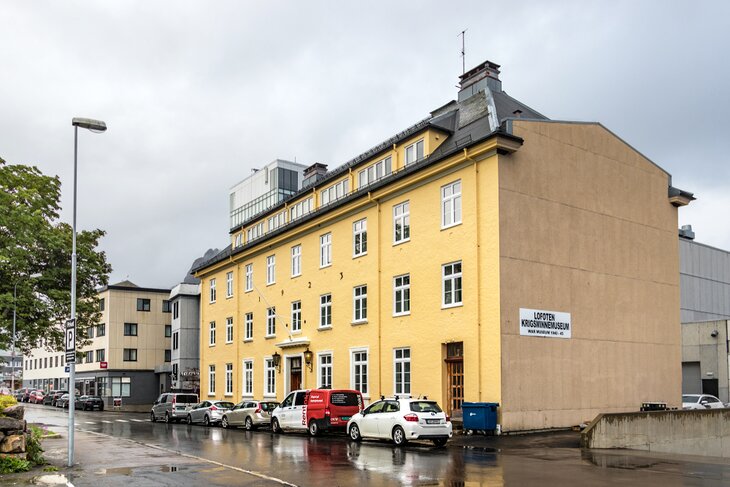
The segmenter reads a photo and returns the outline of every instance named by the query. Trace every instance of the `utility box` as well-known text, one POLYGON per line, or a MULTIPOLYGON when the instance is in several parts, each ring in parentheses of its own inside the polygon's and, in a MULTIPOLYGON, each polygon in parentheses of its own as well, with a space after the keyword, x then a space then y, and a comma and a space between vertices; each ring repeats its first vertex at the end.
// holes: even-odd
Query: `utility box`
POLYGON ((484 432, 497 430, 497 413, 498 403, 476 402, 462 402, 463 420, 463 427, 465 431, 484 431, 484 432))

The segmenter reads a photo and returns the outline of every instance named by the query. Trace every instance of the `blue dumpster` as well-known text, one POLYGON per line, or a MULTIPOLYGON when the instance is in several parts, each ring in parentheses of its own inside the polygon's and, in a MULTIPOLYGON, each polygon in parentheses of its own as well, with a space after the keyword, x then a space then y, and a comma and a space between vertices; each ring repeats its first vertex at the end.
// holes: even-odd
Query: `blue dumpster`
POLYGON ((463 427, 465 431, 472 430, 479 430, 488 431, 496 429, 497 421, 497 411, 498 403, 474 402, 462 402, 463 420, 463 427))

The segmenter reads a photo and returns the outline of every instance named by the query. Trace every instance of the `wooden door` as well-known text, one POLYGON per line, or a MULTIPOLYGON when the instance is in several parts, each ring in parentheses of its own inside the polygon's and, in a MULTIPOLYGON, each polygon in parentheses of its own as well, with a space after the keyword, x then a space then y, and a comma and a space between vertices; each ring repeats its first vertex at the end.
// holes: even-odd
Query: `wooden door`
POLYGON ((447 402, 446 407, 448 415, 453 415, 454 411, 461 410, 464 399, 464 373, 463 350, 463 342, 447 344, 446 372, 447 390, 447 402))
POLYGON ((291 357, 290 360, 290 390, 297 390, 301 388, 302 380, 302 361, 300 357, 291 357))

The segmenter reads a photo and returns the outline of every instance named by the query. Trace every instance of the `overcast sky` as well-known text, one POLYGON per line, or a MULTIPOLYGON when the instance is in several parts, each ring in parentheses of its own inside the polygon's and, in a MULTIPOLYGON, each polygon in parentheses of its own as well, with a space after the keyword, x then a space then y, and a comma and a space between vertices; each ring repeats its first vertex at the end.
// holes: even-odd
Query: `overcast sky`
POLYGON ((695 193, 699 199, 679 212, 679 224, 692 224, 701 242, 730 250, 728 140, 730 133, 730 68, 728 64, 730 2, 610 1, 541 2, 465 1, 374 2, 113 1, 0 1, 0 155, 10 163, 35 164, 47 174, 60 176, 63 184, 63 220, 71 221, 73 153, 72 116, 103 119, 110 127, 105 134, 79 133, 79 228, 107 230, 101 245, 114 269, 110 283, 127 278, 144 287, 169 287, 180 281, 194 259, 210 248, 228 245, 228 189, 256 168, 277 158, 328 164, 332 169, 428 115, 429 111, 455 98, 461 66, 459 32, 466 28, 466 68, 488 59, 501 65, 504 91, 551 118, 601 122, 673 175, 673 185, 695 193))

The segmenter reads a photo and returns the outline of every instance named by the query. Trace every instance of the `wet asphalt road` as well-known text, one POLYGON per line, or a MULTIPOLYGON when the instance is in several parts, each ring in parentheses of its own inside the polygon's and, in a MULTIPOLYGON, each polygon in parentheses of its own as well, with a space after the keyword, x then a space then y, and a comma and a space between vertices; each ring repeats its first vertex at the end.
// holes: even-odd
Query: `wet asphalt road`
MULTIPOLYGON (((527 447, 523 443, 513 448, 508 446, 497 451, 475 448, 434 448, 426 444, 411 444, 402 449, 385 442, 367 441, 360 443, 351 442, 344 436, 310 438, 304 434, 273 435, 267 430, 251 432, 177 424, 151 423, 146 415, 133 413, 91 412, 78 411, 76 415, 77 429, 129 440, 194 456, 200 461, 209 461, 255 472, 301 486, 398 485, 481 486, 570 485, 593 486, 624 485, 659 486, 663 487, 686 486, 730 485, 730 465, 720 461, 621 452, 603 453, 586 453, 577 448, 535 446, 527 447)), ((67 425, 67 410, 29 404, 26 414, 27 421, 46 424, 59 431, 67 425)), ((229 477, 230 485, 236 485, 235 476, 229 477)))

